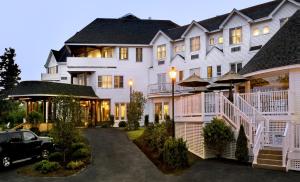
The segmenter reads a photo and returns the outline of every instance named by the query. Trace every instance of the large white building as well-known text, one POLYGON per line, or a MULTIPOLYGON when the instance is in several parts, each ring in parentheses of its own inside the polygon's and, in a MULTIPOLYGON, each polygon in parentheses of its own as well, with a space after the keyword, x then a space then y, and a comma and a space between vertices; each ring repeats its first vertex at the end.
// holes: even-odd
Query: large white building
MULTIPOLYGON (((42 73, 42 80, 56 82, 91 86, 101 101, 96 108, 96 120, 100 122, 108 119, 110 114, 115 116, 116 126, 119 121, 126 120, 126 105, 129 101, 130 92, 128 82, 132 80, 134 90, 143 92, 147 99, 144 115, 148 115, 152 123, 156 114, 162 120, 171 113, 171 81, 168 74, 171 67, 176 67, 178 83, 194 73, 212 82, 229 71, 239 72, 251 80, 236 87, 240 94, 236 94, 234 103, 230 102, 222 93, 212 93, 190 94, 187 89, 176 85, 175 90, 175 106, 176 136, 184 138, 187 142, 190 151, 203 158, 207 158, 211 156, 203 141, 202 127, 214 117, 222 117, 237 133, 240 125, 244 125, 249 142, 249 150, 253 160, 253 164, 259 167, 300 170, 300 96, 296 91, 300 89, 300 70, 299 31, 300 21, 300 0, 277 0, 240 10, 234 9, 227 14, 200 21, 192 21, 189 25, 181 26, 167 20, 140 19, 133 15, 129 14, 117 19, 97 19, 71 37, 59 51, 52 50, 45 65, 46 73, 42 73), (280 159, 269 158, 265 154, 270 151, 280 159), (275 151, 265 147, 277 147, 275 151)), ((227 149, 225 157, 234 158, 234 144, 227 149)))

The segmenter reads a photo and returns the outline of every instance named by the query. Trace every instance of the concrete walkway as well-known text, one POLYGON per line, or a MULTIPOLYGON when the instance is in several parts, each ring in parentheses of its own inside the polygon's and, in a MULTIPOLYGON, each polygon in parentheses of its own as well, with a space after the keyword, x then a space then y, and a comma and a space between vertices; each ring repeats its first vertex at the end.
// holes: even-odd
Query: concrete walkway
POLYGON ((93 150, 93 162, 86 170, 77 175, 64 178, 34 178, 21 176, 17 174, 15 169, 0 172, 0 182, 62 182, 99 182, 104 181, 129 182, 138 181, 136 182, 153 181, 157 182, 162 181, 199 181, 204 182, 229 181, 246 182, 251 181, 260 182, 286 182, 291 181, 295 182, 300 180, 300 172, 291 172, 287 173, 257 169, 252 169, 251 166, 246 166, 224 161, 206 160, 200 160, 191 168, 179 176, 165 175, 159 171, 153 163, 130 141, 128 139, 125 133, 116 129, 87 129, 86 133, 93 150))

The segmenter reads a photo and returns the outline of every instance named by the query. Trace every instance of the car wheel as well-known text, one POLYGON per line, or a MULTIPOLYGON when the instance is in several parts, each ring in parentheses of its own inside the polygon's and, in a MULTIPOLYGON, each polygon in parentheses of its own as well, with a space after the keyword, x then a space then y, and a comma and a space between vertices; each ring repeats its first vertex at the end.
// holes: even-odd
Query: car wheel
POLYGON ((49 155, 49 151, 47 149, 43 149, 41 155, 42 158, 44 159, 48 159, 49 155))
POLYGON ((5 169, 6 168, 10 167, 11 163, 11 160, 9 156, 5 156, 1 158, 2 160, 2 165, 5 169))

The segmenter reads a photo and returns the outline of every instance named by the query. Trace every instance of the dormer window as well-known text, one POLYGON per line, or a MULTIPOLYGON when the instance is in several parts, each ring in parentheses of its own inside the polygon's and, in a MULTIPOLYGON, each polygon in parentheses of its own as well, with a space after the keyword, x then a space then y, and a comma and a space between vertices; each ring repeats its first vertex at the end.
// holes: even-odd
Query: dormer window
POLYGON ((166 44, 161 45, 157 46, 157 60, 162 61, 166 59, 166 44))
POLYGON ((54 66, 52 67, 48 67, 47 69, 47 73, 50 74, 57 74, 58 72, 58 66, 54 66))
POLYGON ((224 40, 223 41, 223 36, 220 36, 218 39, 218 44, 223 44, 224 40))
POLYGON ((242 43, 242 27, 237 27, 235 28, 231 28, 230 31, 230 45, 234 45, 242 43))
POLYGON ((259 28, 255 28, 254 30, 253 28, 253 36, 259 36, 260 35, 260 31, 259 28))
POLYGON ((267 34, 270 33, 270 29, 269 26, 265 26, 263 29, 263 34, 267 34))
POLYGON ((201 50, 200 49, 200 36, 196 36, 198 37, 194 37, 190 38, 190 51, 193 52, 201 50))
POLYGON ((210 37, 209 41, 209 45, 214 45, 215 44, 215 40, 214 37, 210 37))

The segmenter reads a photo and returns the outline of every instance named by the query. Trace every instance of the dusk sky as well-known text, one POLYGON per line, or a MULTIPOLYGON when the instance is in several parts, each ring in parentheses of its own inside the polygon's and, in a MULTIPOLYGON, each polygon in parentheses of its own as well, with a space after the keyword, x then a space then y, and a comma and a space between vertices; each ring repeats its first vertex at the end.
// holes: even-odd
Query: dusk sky
POLYGON ((65 41, 96 18, 118 18, 128 13, 132 13, 140 18, 165 19, 171 20, 180 25, 184 25, 190 23, 193 19, 197 21, 230 12, 233 8, 240 9, 266 2, 271 0, 201 0, 186 0, 182 1, 174 0, 108 0, 104 1, 100 0, 9 0, 2 0, 0 4, 1 9, 0 12, 0 54, 2 55, 6 47, 11 47, 16 49, 17 56, 16 59, 21 68, 22 73, 21 76, 22 80, 40 80, 40 74, 45 71, 44 65, 51 49, 59 50, 63 45, 65 41))

